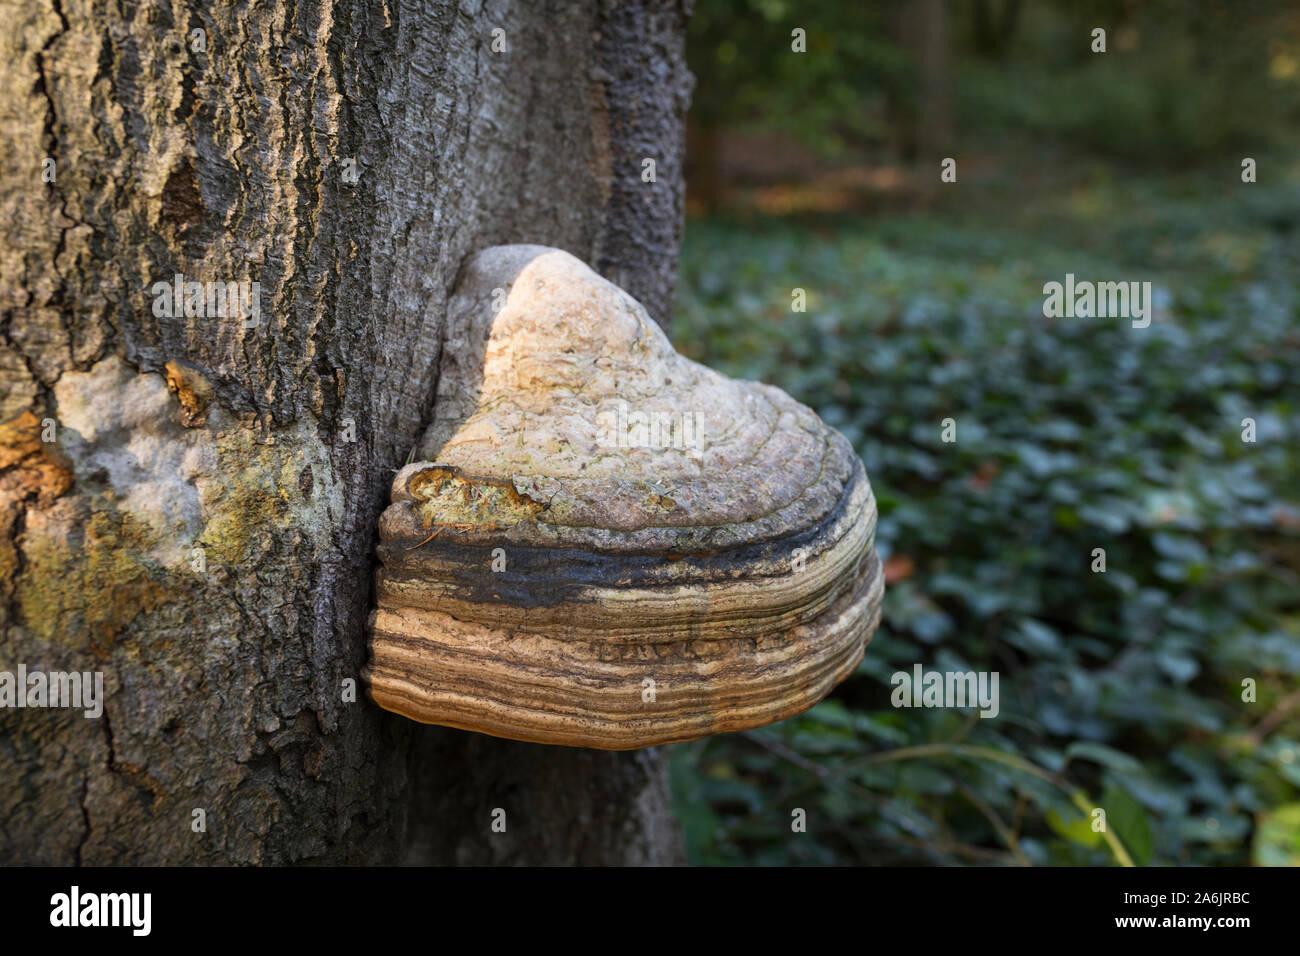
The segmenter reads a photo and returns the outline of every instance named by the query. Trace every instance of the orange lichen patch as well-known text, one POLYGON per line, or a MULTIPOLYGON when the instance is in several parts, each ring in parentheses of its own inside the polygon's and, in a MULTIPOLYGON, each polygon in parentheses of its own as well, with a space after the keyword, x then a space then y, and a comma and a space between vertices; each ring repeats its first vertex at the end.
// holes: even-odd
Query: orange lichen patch
POLYGON ((43 424, 32 412, 26 411, 15 419, 0 425, 0 592, 7 598, 12 595, 19 559, 15 538, 22 512, 21 502, 33 500, 38 507, 47 507, 71 489, 75 479, 54 444, 41 441, 43 424))
POLYGON ((69 490, 74 482, 73 474, 59 452, 56 443, 42 441, 43 424, 30 410, 15 419, 0 425, 0 505, 35 496, 39 507, 46 507, 69 490))
POLYGON ((191 366, 174 361, 168 361, 165 366, 167 386, 176 394, 181 406, 181 424, 187 427, 197 427, 205 424, 207 411, 213 396, 213 388, 210 382, 196 369, 191 366))

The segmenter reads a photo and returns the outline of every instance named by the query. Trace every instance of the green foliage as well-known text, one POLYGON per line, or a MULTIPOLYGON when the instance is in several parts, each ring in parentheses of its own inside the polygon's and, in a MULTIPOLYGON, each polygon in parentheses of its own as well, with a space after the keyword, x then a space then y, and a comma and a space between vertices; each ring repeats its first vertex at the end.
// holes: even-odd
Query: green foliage
POLYGON ((1300 867, 1300 804, 1289 804, 1262 815, 1256 832, 1253 862, 1259 865, 1300 867))
MULTIPOLYGON (((1102 0, 1021 3, 971 0, 946 5, 944 75, 955 99, 959 155, 1008 132, 1098 154, 1173 165, 1235 149, 1252 155, 1300 121, 1300 27, 1288 0, 1246 0, 1217 4, 1161 0, 1139 4, 1102 0), (973 14, 978 8, 1015 9, 1002 48, 995 55, 982 48, 973 14), (1091 52, 1093 28, 1107 30, 1107 52, 1091 52)), ((825 154, 897 143, 900 124, 935 120, 918 114, 917 92, 925 85, 917 42, 903 27, 908 2, 869 4, 854 0, 799 4, 789 0, 715 0, 697 5, 688 27, 688 62, 697 79, 692 106, 694 123, 705 128, 755 129, 786 134, 825 154), (805 29, 808 52, 798 55, 790 50, 791 29, 805 29)))
POLYGON ((790 0, 717 0, 697 5, 688 24, 688 61, 697 81, 692 103, 694 121, 710 127, 723 124, 736 129, 785 131, 816 150, 833 154, 853 142, 883 135, 883 127, 864 104, 879 92, 886 79, 899 73, 906 58, 887 39, 881 10, 860 2, 795 3, 790 0), (793 52, 791 33, 796 27, 805 31, 806 53, 793 52))
POLYGON ((734 375, 775 383, 814 408, 860 449, 879 500, 878 547, 893 573, 881 626, 858 673, 812 712, 768 728, 673 747, 674 794, 696 863, 1248 863, 1294 862, 1300 841, 1300 708, 1289 698, 1300 674, 1300 330, 1294 277, 1300 265, 1300 193, 1292 186, 1239 186, 1229 167, 1210 179, 1118 184, 1105 176, 1019 204, 871 223, 692 222, 688 227, 674 337, 683 352, 734 375), (1082 279, 1154 279, 1160 312, 1147 330, 1118 319, 1044 319, 1041 288, 1069 271, 1082 279), (890 675, 919 661, 928 669, 999 671, 1001 715, 890 707, 890 675), (808 312, 791 312, 791 289, 808 290, 808 312), (793 809, 807 809, 808 833, 791 833, 793 809), (957 443, 940 441, 941 420, 957 420, 957 443), (1245 417, 1257 421, 1258 442, 1240 440, 1245 417), (1258 681, 1258 701, 1242 702, 1244 678, 1258 681), (1091 572, 1093 549, 1106 549, 1106 573, 1091 572), (1093 809, 1106 810, 1107 831, 1093 830, 1093 809))
POLYGON ((1185 163, 1190 157, 1224 153, 1227 149, 1246 149, 1249 156, 1295 124, 1300 103, 1300 42, 1291 5, 1273 0, 1217 5, 1160 2, 1128 6, 1106 2, 1032 5, 1019 25, 1019 42, 1008 57, 995 61, 959 55, 959 111, 969 129, 1013 131, 1108 155, 1166 164, 1185 163), (1091 52, 1091 30, 1107 29, 1107 52, 1091 52))

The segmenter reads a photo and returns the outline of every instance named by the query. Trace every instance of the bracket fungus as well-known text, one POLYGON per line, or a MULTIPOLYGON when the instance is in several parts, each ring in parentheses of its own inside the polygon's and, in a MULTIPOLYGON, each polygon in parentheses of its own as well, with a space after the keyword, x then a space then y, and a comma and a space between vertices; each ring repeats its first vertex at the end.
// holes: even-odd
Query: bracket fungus
POLYGON ((416 720, 531 742, 619 750, 677 742, 782 720, 814 705, 855 668, 879 620, 883 581, 874 540, 875 502, 863 467, 847 440, 776 387, 730 379, 678 354, 636 301, 566 252, 539 246, 500 246, 472 256, 450 302, 433 421, 409 463, 394 477, 391 503, 380 520, 378 607, 372 618, 367 686, 377 705, 416 720))

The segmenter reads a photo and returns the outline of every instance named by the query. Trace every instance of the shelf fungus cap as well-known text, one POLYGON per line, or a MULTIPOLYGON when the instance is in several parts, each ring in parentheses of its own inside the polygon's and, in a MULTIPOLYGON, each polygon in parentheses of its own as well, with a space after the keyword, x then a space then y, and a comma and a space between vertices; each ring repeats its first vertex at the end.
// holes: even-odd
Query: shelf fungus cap
POLYGON ((531 742, 609 749, 640 748, 763 725, 807 710, 853 670, 879 620, 883 583, 874 541, 875 503, 863 466, 847 441, 808 409, 774 387, 730 379, 679 355, 637 301, 564 251, 536 246, 501 246, 472 257, 449 306, 447 336, 441 355, 434 419, 410 463, 395 476, 390 505, 381 517, 377 595, 366 680, 375 703, 412 719, 531 742))

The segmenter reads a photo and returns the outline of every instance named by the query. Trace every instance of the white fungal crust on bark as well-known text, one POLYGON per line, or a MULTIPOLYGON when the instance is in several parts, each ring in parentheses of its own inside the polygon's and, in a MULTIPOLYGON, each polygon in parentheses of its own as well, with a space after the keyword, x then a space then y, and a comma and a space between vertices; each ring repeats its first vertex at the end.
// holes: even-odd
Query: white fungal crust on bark
POLYGON ((781 720, 811 706, 854 669, 879 618, 883 582, 874 548, 875 502, 861 463, 846 440, 778 388, 730 379, 678 355, 635 300, 567 253, 535 245, 486 249, 471 260, 451 301, 436 406, 441 411, 417 449, 421 459, 399 471, 380 528, 378 595, 367 678, 376 703, 417 720, 534 742, 619 750, 681 741, 781 720))

